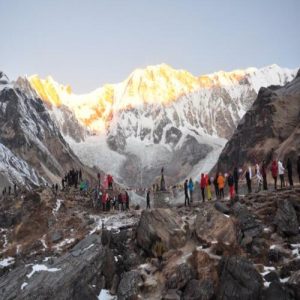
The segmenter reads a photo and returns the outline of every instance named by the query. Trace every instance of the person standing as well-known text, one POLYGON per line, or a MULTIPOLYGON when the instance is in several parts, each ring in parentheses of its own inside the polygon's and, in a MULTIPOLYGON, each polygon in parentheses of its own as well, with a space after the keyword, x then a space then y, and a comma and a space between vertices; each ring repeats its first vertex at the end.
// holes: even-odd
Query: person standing
POLYGON ((290 159, 291 158, 288 158, 287 163, 288 178, 290 187, 293 187, 293 180, 292 167, 292 163, 290 159))
POLYGON ((249 165, 246 171, 245 177, 246 179, 248 191, 248 193, 251 193, 252 191, 252 186, 251 182, 252 176, 252 170, 250 165, 249 165))
POLYGON ((234 187, 236 195, 238 195, 238 185, 239 177, 238 168, 235 166, 233 173, 234 187))
POLYGON ((221 172, 220 172, 218 177, 217 179, 219 194, 220 198, 224 199, 224 192, 225 180, 221 172))
POLYGON ((282 162, 279 159, 278 164, 278 172, 280 180, 281 186, 281 190, 284 186, 285 187, 284 175, 285 169, 283 166, 282 162))
POLYGON ((263 190, 268 190, 267 183, 267 167, 265 159, 262 164, 261 173, 263 180, 263 190))
POLYGON ((192 178, 190 178, 188 186, 189 190, 190 198, 190 200, 191 204, 193 202, 193 198, 194 184, 192 178))
POLYGON ((147 191, 146 199, 147 205, 147 210, 149 208, 150 210, 150 190, 147 191))
POLYGON ((211 181, 208 174, 206 176, 206 183, 207 195, 208 201, 211 201, 212 200, 211 187, 211 181))
POLYGON ((256 164, 256 170, 257 186, 257 192, 260 192, 263 180, 260 170, 260 168, 258 164, 256 164))
POLYGON ((299 180, 299 184, 300 182, 300 155, 298 156, 297 165, 297 169, 299 180))
POLYGON ((206 181, 203 173, 202 172, 201 177, 200 185, 202 196, 202 201, 205 202, 205 195, 206 181))
POLYGON ((217 172, 213 182, 215 190, 216 200, 218 200, 219 196, 218 182, 217 181, 218 177, 218 173, 217 172))
POLYGON ((233 200, 234 196, 234 179, 233 174, 232 176, 230 172, 227 179, 227 180, 229 188, 230 201, 231 200, 233 200))
POLYGON ((185 200, 185 206, 187 205, 189 206, 190 204, 188 192, 188 181, 186 178, 184 185, 185 200))
POLYGON ((277 190, 277 185, 278 169, 278 165, 276 160, 273 160, 271 167, 271 170, 272 176, 274 180, 274 189, 277 190))

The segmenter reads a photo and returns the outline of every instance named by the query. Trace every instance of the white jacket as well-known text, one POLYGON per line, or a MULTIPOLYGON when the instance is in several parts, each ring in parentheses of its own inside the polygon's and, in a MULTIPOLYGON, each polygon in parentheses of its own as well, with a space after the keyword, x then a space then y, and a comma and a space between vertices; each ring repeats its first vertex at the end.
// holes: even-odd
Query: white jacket
POLYGON ((280 175, 284 175, 285 167, 284 169, 283 165, 281 161, 278 161, 278 174, 280 175))

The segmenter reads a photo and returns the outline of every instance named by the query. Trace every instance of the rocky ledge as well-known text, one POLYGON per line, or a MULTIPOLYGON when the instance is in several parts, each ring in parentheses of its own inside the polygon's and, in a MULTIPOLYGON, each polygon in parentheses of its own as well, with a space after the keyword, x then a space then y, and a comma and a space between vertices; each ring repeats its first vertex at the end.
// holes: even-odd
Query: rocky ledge
MULTIPOLYGON (((64 205, 57 209, 57 199, 40 190, 37 196, 21 200, 10 201, 17 207, 14 211, 9 205, 0 218, 3 234, 0 279, 0 299, 177 299, 300 299, 300 187, 290 190, 274 192, 261 192, 228 202, 193 203, 193 207, 173 207, 139 211, 100 213, 83 204, 87 200, 77 195, 60 195, 64 205), (47 226, 30 230, 28 217, 34 208, 35 213, 44 211, 43 217, 47 226), (56 245, 69 238, 73 233, 74 241, 61 247, 59 252, 56 245), (41 240, 46 244, 47 248, 35 245, 35 254, 30 253, 36 240, 41 240), (162 263, 158 258, 161 249, 162 255, 162 263), (70 217, 77 217, 76 221, 69 221, 70 217), (22 229, 22 239, 17 233, 22 229), (53 222, 53 211, 56 215, 53 222), (35 240, 31 239, 33 233, 35 240), (161 246, 159 251, 157 245, 161 246)), ((35 220, 31 214, 31 223, 35 220)))

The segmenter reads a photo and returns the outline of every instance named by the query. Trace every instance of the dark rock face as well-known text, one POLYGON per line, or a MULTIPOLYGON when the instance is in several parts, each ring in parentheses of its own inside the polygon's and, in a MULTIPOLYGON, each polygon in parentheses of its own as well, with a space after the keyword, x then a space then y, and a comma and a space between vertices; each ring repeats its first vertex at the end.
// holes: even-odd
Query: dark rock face
POLYGON ((225 214, 229 214, 230 213, 230 209, 229 208, 226 204, 219 201, 217 201, 214 205, 217 210, 225 214))
POLYGON ((263 292, 262 299, 265 300, 283 300, 281 299, 288 300, 292 300, 296 299, 293 290, 282 284, 282 283, 275 281, 276 282, 272 282, 268 288, 263 292))
POLYGON ((261 292, 262 286, 262 279, 259 273, 255 269, 251 262, 241 257, 234 257, 223 257, 220 262, 219 267, 219 275, 220 281, 217 294, 217 299, 227 300, 252 300, 259 299, 261 292))
POLYGON ((24 197, 24 201, 31 201, 35 203, 40 203, 41 199, 40 195, 36 192, 35 191, 31 191, 27 193, 26 194, 24 197))
POLYGON ((236 228, 241 243, 243 239, 250 237, 251 238, 252 238, 260 236, 262 232, 262 226, 258 223, 253 215, 247 208, 246 206, 238 202, 234 204, 233 209, 233 213, 237 220, 236 228))
POLYGON ((235 132, 224 148, 215 167, 217 169, 224 172, 232 169, 234 165, 242 166, 250 162, 253 164, 255 160, 261 162, 265 159, 267 164, 271 162, 273 155, 280 154, 281 160, 286 161, 288 157, 292 159, 292 161, 296 161, 300 149, 299 128, 299 122, 300 108, 299 104, 300 96, 300 77, 296 78, 282 87, 278 86, 271 86, 267 88, 261 88, 252 106, 247 112, 239 123, 235 132))
POLYGON ((183 299, 184 300, 209 300, 213 299, 214 295, 214 285, 212 281, 208 280, 203 280, 201 281, 193 279, 193 280, 189 281, 184 290, 183 299))
POLYGON ((184 264, 179 265, 175 270, 175 271, 168 279, 167 277, 166 286, 169 289, 180 289, 184 288, 189 281, 194 278, 195 275, 192 269, 189 265, 184 263, 184 264))
POLYGON ((130 271, 123 274, 119 285, 117 294, 119 300, 136 299, 137 299, 138 294, 142 283, 142 279, 139 273, 135 271, 130 271))
MULTIPOLYGON (((84 167, 80 162, 64 139, 59 129, 56 124, 52 119, 50 114, 45 105, 35 92, 31 87, 27 79, 20 78, 14 83, 12 83, 0 91, 0 129, 1 143, 20 159, 28 164, 28 169, 33 169, 37 173, 24 174, 32 180, 27 184, 32 187, 35 185, 45 184, 45 179, 52 183, 53 175, 61 177, 65 174, 65 170, 73 168, 84 169, 84 167)), ((10 165, 15 169, 18 162, 12 161, 10 165)))
POLYGON ((289 200, 285 199, 287 200, 280 200, 276 203, 278 207, 274 222, 277 226, 277 229, 278 233, 284 236, 289 236, 298 235, 299 233, 299 226, 297 218, 297 215, 292 203, 289 200))
POLYGON ((106 259, 106 254, 100 240, 100 236, 92 235, 84 239, 75 246, 73 250, 54 261, 51 265, 46 267, 51 271, 42 271, 34 273, 29 279, 27 275, 32 271, 32 266, 21 266, 0 277, 0 298, 9 300, 12 299, 83 299, 96 299, 97 295, 91 288, 89 284, 96 279, 100 281, 104 262, 106 259), (22 291, 20 287, 25 282, 29 283, 22 291))

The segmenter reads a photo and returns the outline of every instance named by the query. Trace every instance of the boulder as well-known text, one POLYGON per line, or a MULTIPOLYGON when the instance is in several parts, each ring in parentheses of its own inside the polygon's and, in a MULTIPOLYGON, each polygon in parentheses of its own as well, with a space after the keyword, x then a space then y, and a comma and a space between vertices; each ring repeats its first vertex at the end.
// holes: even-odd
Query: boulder
POLYGON ((216 210, 213 206, 209 206, 202 209, 197 216, 195 222, 195 232, 197 237, 201 242, 210 243, 213 241, 216 241, 231 244, 236 244, 236 237, 234 225, 232 219, 220 212, 216 210))
POLYGON ((278 200, 277 203, 277 210, 276 215, 274 221, 274 223, 277 227, 277 231, 280 235, 285 236, 289 236, 298 235, 299 233, 299 226, 295 209, 292 203, 287 199, 283 200, 278 200))
POLYGON ((262 299, 265 300, 283 300, 281 299, 288 300, 294 300, 298 298, 295 298, 295 294, 293 290, 287 286, 279 282, 275 281, 270 284, 270 285, 262 294, 262 299))
POLYGON ((167 250, 169 249, 182 247, 185 243, 186 239, 186 233, 183 227, 184 223, 178 215, 170 209, 164 209, 160 208, 158 209, 148 210, 144 210, 141 215, 140 221, 137 228, 137 241, 138 245, 142 248, 150 255, 152 248, 158 237, 161 238, 167 250))
POLYGON ((253 238, 261 235, 261 234, 263 230, 262 226, 256 220, 253 214, 247 209, 246 205, 245 205, 238 202, 232 206, 233 213, 237 220, 236 225, 237 234, 239 237, 239 242, 241 243, 245 237, 249 237, 253 238))
POLYGON ((214 295, 214 285, 212 281, 208 280, 203 280, 201 281, 193 279, 194 280, 189 281, 185 289, 184 290, 183 296, 183 300, 208 300, 213 299, 214 295))
POLYGON ((223 257, 219 264, 219 286, 217 290, 217 299, 227 300, 239 300, 254 300, 259 299, 263 285, 262 279, 260 275, 256 270, 251 262, 246 259, 242 257, 233 256, 231 257, 223 257))
POLYGON ((189 262, 195 271, 196 275, 196 278, 202 281, 204 280, 208 280, 214 282, 215 285, 219 277, 218 276, 217 269, 215 265, 215 262, 206 252, 202 251, 193 251, 192 255, 189 258, 189 262))
POLYGON ((118 295, 118 300, 137 299, 140 288, 142 284, 142 279, 140 275, 137 271, 128 271, 130 272, 123 273, 118 288, 117 297, 118 295))
POLYGON ((295 272, 289 277, 288 283, 292 289, 293 289, 295 293, 295 297, 296 299, 300 299, 300 270, 299 270, 295 272))
POLYGON ((61 231, 55 231, 51 236, 51 241, 54 243, 56 243, 62 240, 63 236, 63 235, 61 231))
POLYGON ((193 270, 188 264, 184 263, 175 267, 174 271, 166 274, 166 287, 169 289, 181 289, 185 287, 185 286, 189 281, 195 277, 194 271, 193 270))
POLYGON ((227 204, 219 201, 216 201, 214 205, 215 208, 219 211, 225 214, 229 214, 230 212, 230 211, 229 207, 226 205, 227 204))
POLYGON ((162 298, 162 300, 180 300, 181 298, 181 291, 179 291, 175 289, 170 289, 169 291, 168 289, 162 298))
POLYGON ((100 236, 95 235, 91 235, 81 241, 69 252, 57 259, 50 266, 43 262, 43 266, 37 265, 37 268, 50 269, 50 271, 45 270, 33 272, 34 266, 30 265, 20 266, 8 273, 0 277, 0 299, 4 299, 8 300, 13 299, 17 300, 22 299, 26 300, 33 299, 96 299, 97 296, 89 284, 91 282, 96 282, 100 281, 102 272, 103 264, 106 259, 104 249, 101 243, 100 236), (22 290, 21 287, 26 281, 27 285, 22 290), (32 276, 28 277, 31 272, 32 276))

